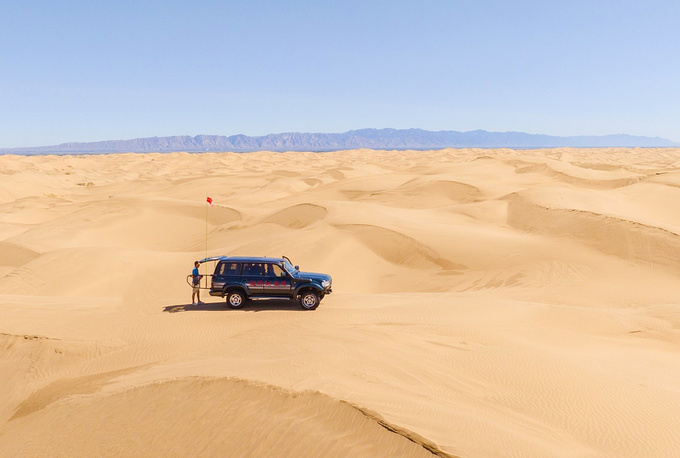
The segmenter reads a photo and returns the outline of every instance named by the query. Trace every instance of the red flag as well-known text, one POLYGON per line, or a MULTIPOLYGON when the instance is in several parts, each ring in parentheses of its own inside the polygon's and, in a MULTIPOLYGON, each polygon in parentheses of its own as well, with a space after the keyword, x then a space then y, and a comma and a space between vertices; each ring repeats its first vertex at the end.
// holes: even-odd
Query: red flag
POLYGON ((210 205, 212 208, 213 204, 213 199, 211 197, 207 197, 207 201, 210 205))

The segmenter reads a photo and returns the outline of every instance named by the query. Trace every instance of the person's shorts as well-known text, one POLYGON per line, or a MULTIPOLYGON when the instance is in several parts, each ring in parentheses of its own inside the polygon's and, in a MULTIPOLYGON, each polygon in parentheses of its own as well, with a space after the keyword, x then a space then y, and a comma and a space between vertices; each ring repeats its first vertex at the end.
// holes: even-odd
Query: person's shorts
POLYGON ((194 287, 193 285, 193 293, 196 293, 200 292, 200 287, 199 285, 195 285, 194 287))

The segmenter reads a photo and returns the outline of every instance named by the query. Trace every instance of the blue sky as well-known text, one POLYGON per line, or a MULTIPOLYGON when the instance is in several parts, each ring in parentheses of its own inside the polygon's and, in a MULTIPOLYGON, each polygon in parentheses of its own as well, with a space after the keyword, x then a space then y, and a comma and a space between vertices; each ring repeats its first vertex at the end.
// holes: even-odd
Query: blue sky
POLYGON ((366 127, 422 128, 430 130, 510 130, 557 135, 594 135, 618 133, 664 137, 680 142, 680 26, 680 1, 471 1, 232 1, 29 1, 0 0, 0 147, 48 145, 70 141, 89 141, 170 135, 237 134, 258 135, 281 132, 337 132, 366 127))

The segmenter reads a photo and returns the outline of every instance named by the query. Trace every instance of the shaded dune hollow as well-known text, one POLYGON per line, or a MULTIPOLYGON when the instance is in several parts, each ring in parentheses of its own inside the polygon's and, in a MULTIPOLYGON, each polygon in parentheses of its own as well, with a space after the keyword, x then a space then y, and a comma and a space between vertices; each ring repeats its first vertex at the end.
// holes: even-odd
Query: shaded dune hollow
POLYGON ((450 456, 428 440, 388 423, 373 413, 316 392, 293 393, 277 387, 226 378, 193 377, 137 386, 121 392, 66 397, 45 407, 40 415, 28 415, 11 421, 1 442, 0 449, 9 456, 57 455, 62 456, 324 456, 340 457, 351 456, 380 457, 406 456, 413 457, 450 456))
POLYGON ((41 255, 29 249, 13 243, 7 242, 0 242, 0 266, 6 266, 19 267, 41 255))
POLYGON ((292 229, 301 229, 325 218, 328 212, 326 208, 318 205, 307 203, 302 203, 286 208, 271 215, 264 220, 265 223, 274 223, 292 229))
POLYGON ((358 240, 374 253, 383 259, 395 265, 420 269, 438 267, 445 270, 460 270, 466 267, 443 258, 433 249, 411 237, 396 231, 377 226, 365 224, 345 224, 336 226, 337 228, 351 232, 358 240))
POLYGON ((518 194, 508 195, 508 225, 524 231, 554 236, 570 237, 587 244, 607 254, 617 256, 628 260, 671 267, 676 273, 680 271, 680 235, 665 229, 632 221, 582 210, 546 207, 518 194))

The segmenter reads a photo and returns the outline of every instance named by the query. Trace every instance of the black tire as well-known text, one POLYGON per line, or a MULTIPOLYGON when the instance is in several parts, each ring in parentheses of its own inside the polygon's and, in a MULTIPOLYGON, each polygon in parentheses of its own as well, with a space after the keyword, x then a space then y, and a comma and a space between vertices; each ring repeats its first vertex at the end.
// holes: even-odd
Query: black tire
POLYGON ((316 292, 309 290, 302 292, 299 299, 299 303, 302 308, 306 310, 313 310, 317 308, 320 304, 320 300, 319 296, 316 292))
POLYGON ((247 299, 244 293, 238 290, 234 291, 230 291, 227 296, 226 302, 229 307, 233 309, 239 309, 243 308, 245 304, 247 299))

